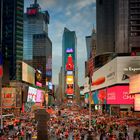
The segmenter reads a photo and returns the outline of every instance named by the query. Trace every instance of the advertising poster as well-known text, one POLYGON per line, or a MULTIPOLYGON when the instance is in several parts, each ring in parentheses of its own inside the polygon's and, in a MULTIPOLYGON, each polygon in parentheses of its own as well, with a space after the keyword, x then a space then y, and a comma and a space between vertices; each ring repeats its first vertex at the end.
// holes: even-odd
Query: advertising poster
POLYGON ((16 107, 16 88, 8 87, 4 87, 6 88, 2 88, 2 105, 5 109, 6 108, 16 107))
POLYGON ((99 104, 98 95, 98 91, 94 91, 96 92, 93 92, 92 96, 94 103, 95 104, 99 104))
POLYGON ((92 99, 93 97, 94 104, 106 104, 106 89, 104 89, 97 91, 97 90, 93 92, 92 99))
POLYGON ((129 80, 130 78, 129 89, 130 94, 140 93, 140 74, 135 74, 137 75, 130 76, 129 80))
POLYGON ((28 92, 27 102, 36 102, 37 89, 32 87, 29 87, 28 92))
POLYGON ((129 86, 115 86, 113 87, 107 88, 107 104, 133 104, 134 102, 134 97, 133 96, 129 94, 129 86))
POLYGON ((134 109, 136 111, 140 111, 140 94, 135 94, 134 109))
POLYGON ((36 102, 36 103, 40 103, 43 102, 43 98, 45 97, 43 97, 44 91, 43 90, 37 89, 36 102))
POLYGON ((23 62, 22 63, 22 80, 29 83, 34 84, 35 84, 35 72, 34 68, 27 64, 23 62))

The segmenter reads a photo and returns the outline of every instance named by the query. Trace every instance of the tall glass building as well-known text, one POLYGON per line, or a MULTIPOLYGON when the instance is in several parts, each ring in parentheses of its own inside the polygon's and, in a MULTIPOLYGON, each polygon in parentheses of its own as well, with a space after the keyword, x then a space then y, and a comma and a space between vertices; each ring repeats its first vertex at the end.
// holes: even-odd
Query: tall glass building
POLYGON ((3 0, 3 4, 1 0, 1 11, 2 15, 1 16, 2 26, 1 26, 3 30, 2 31, 2 51, 4 62, 4 64, 7 60, 9 64, 9 75, 10 80, 20 80, 21 78, 21 68, 19 62, 21 62, 23 58, 23 14, 24 0, 3 0))
POLYGON ((70 31, 69 29, 65 28, 64 29, 62 43, 62 66, 65 67, 68 55, 69 55, 70 51, 73 53, 71 53, 74 63, 74 64, 77 68, 77 40, 76 36, 75 31, 70 31))
POLYGON ((72 99, 77 98, 78 79, 78 75, 77 60, 77 40, 75 31, 70 31, 69 29, 65 28, 64 29, 62 43, 62 67, 61 71, 62 75, 62 89, 63 97, 66 97, 68 99, 72 99))
POLYGON ((34 35, 33 36, 33 67, 36 69, 40 70, 42 73, 42 79, 41 81, 43 86, 48 85, 48 82, 51 82, 52 78, 52 43, 47 34, 36 34, 34 35))
POLYGON ((33 35, 35 34, 39 34, 44 33, 48 34, 49 15, 48 11, 46 11, 42 12, 40 7, 38 3, 37 4, 37 0, 35 0, 34 4, 31 4, 29 8, 28 6, 26 13, 24 15, 24 41, 23 58, 25 60, 29 60, 29 61, 33 59, 33 35))

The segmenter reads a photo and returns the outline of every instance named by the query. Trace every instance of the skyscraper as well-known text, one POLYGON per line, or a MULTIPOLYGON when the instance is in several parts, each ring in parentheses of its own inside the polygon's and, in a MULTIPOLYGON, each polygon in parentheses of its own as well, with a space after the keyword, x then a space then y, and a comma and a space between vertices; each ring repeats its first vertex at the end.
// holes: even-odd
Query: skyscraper
POLYGON ((43 34, 37 34, 33 35, 33 67, 36 69, 40 70, 42 73, 42 83, 44 87, 46 84, 46 82, 50 82, 52 79, 52 43, 47 34, 45 33, 43 34))
POLYGON ((129 39, 128 37, 129 42, 128 40, 129 43, 129 47, 132 53, 133 51, 137 53, 136 54, 140 55, 140 1, 138 0, 129 0, 129 16, 128 20, 129 18, 128 26, 129 24, 128 29, 129 34, 128 32, 129 39))
POLYGON ((0 3, 0 10, 1 8, 0 15, 0 52, 2 48, 2 19, 3 7, 3 0, 1 0, 0 3))
POLYGON ((97 0, 96 4, 97 6, 97 12, 96 10, 97 18, 97 55, 100 54, 107 52, 126 53, 137 52, 137 55, 139 51, 140 52, 140 26, 139 18, 140 18, 139 14, 140 6, 140 1, 138 0, 97 0))
POLYGON ((64 96, 68 98, 74 98, 79 96, 77 96, 78 82, 78 76, 77 59, 77 40, 76 36, 75 31, 70 31, 69 29, 65 28, 64 29, 62 43, 62 67, 61 71, 62 75, 62 91, 64 96))
POLYGON ((97 0, 96 3, 96 18, 97 34, 97 51, 96 49, 97 55, 100 54, 101 54, 105 52, 113 52, 115 51, 114 40, 115 42, 114 37, 114 27, 115 29, 114 24, 114 0, 97 0))
POLYGON ((35 34, 39 34, 44 33, 48 34, 49 15, 48 11, 41 11, 41 9, 38 3, 37 4, 37 0, 35 0, 33 5, 32 3, 29 8, 28 6, 26 13, 24 15, 24 45, 23 58, 27 63, 31 61, 32 63, 33 55, 33 35, 35 34))
POLYGON ((1 19, 3 23, 1 27, 2 27, 2 51, 4 62, 8 61, 9 63, 10 80, 21 80, 21 68, 19 62, 21 62, 23 58, 23 12, 24 0, 3 0, 3 5, 1 0, 1 5, 2 15, 1 19), (3 6, 3 11, 2 9, 3 6))

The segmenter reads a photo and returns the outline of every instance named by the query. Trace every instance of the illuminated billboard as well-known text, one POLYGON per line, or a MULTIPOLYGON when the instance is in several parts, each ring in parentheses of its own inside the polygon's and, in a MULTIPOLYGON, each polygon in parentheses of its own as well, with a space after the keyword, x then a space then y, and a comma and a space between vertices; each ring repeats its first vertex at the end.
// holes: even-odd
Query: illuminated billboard
POLYGON ((35 84, 35 72, 34 68, 27 64, 23 62, 22 63, 22 81, 24 81, 28 83, 35 84))
POLYGON ((129 86, 129 90, 130 94, 139 93, 140 93, 140 74, 135 74, 137 75, 130 76, 129 80, 130 80, 129 86))
POLYGON ((40 70, 36 69, 35 74, 35 81, 36 85, 42 87, 42 72, 40 70))
POLYGON ((136 111, 140 111, 140 94, 135 94, 134 107, 135 112, 136 111))
POLYGON ((66 90, 66 94, 71 94, 69 95, 74 94, 74 92, 73 85, 69 84, 68 83, 66 90))
POLYGON ((73 53, 74 52, 73 48, 67 48, 66 51, 66 53, 73 53))
POLYGON ((107 89, 107 104, 133 104, 134 102, 134 97, 129 94, 129 86, 116 86, 108 88, 107 89))
POLYGON ((37 103, 39 103, 43 102, 44 98, 44 91, 39 89, 37 89, 36 100, 37 103))
POLYGON ((67 59, 66 68, 67 71, 73 71, 74 70, 74 66, 73 59, 71 55, 69 55, 67 59))
POLYGON ((27 15, 32 16, 32 15, 36 15, 37 13, 37 9, 35 8, 28 8, 27 11, 27 15))
POLYGON ((69 75, 73 75, 73 71, 67 71, 66 74, 69 75))
POLYGON ((66 83, 69 84, 73 84, 74 82, 73 76, 69 75, 67 75, 66 78, 66 83))
POLYGON ((30 87, 29 86, 28 93, 27 102, 36 102, 37 90, 36 88, 30 87))
POLYGON ((2 105, 5 109, 6 108, 16 107, 16 88, 8 87, 4 87, 6 88, 2 88, 2 105))

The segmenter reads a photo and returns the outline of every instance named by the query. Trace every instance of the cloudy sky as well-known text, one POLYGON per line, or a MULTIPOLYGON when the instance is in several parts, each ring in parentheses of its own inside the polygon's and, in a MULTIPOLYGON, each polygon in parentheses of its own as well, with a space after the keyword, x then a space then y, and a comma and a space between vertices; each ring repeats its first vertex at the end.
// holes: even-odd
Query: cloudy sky
MULTIPOLYGON (((96 5, 95 0, 37 0, 40 5, 42 10, 48 10, 48 11, 50 15, 50 23, 48 27, 49 29, 49 36, 52 42, 53 52, 52 57, 53 77, 53 82, 54 84, 58 84, 58 73, 60 72, 60 68, 62 63, 62 34, 63 36, 64 27, 66 27, 70 30, 72 31, 76 31, 77 41, 77 50, 78 54, 77 55, 78 67, 79 75, 78 73, 79 85, 85 84, 84 83, 84 70, 85 72, 84 66, 84 62, 86 59, 86 47, 85 36, 87 36, 91 35, 93 25, 96 26, 96 5)), ((35 1, 33 0, 24 0, 25 6, 25 10, 27 6, 28 6, 35 1)))

